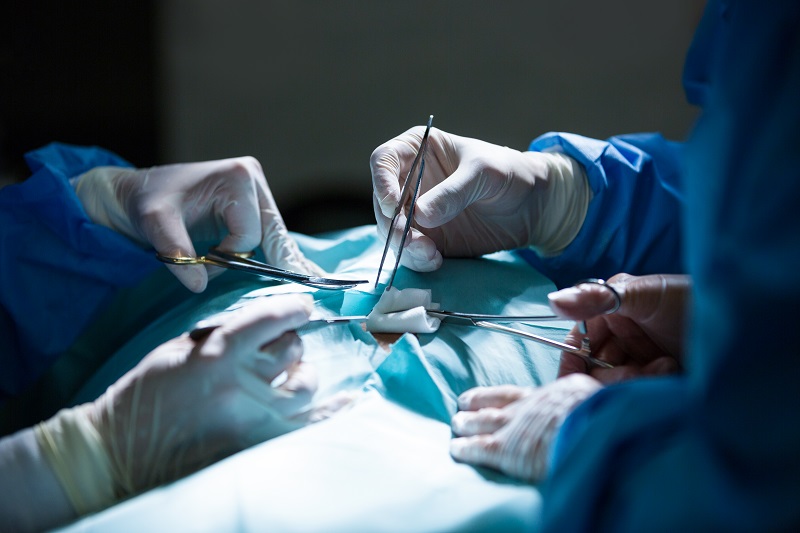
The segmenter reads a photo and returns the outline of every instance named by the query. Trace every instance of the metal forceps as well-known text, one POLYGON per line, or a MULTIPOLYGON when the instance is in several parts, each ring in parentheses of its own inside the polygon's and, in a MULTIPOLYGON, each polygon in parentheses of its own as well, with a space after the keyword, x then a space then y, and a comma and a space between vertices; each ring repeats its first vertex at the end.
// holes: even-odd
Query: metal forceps
POLYGON ((254 254, 253 252, 239 253, 233 253, 221 251, 212 247, 205 256, 194 257, 190 256, 168 256, 157 254, 157 259, 167 264, 178 265, 190 265, 207 264, 235 270, 240 270, 252 274, 264 276, 279 281, 292 282, 324 290, 345 290, 367 282, 369 280, 349 280, 319 277, 302 274, 282 269, 251 259, 254 254))
MULTIPOLYGON (((338 316, 314 318, 310 319, 307 323, 296 330, 299 333, 305 333, 319 329, 331 325, 336 325, 354 323, 361 323, 366 321, 368 317, 365 315, 354 315, 350 316, 338 316)), ((198 323, 189 333, 189 337, 195 341, 199 341, 206 337, 221 325, 219 320, 213 318, 207 319, 198 323)))
POLYGON ((375 282, 375 288, 379 286, 381 272, 394 236, 396 223, 405 205, 409 201, 406 223, 401 235, 399 246, 395 254, 395 263, 390 275, 386 290, 391 288, 399 265, 405 242, 412 225, 415 205, 418 197, 425 165, 425 154, 430 130, 433 118, 430 114, 427 124, 419 149, 404 182, 398 204, 395 209, 391 222, 375 282), (415 180, 414 173, 419 164, 419 172, 415 180))
MULTIPOLYGON (((593 357, 588 337, 584 337, 581 346, 577 347, 525 331, 500 324, 497 322, 532 322, 554 320, 564 320, 564 318, 554 315, 528 316, 493 315, 462 313, 440 310, 427 310, 427 314, 445 321, 460 322, 468 325, 492 330, 534 341, 576 355, 589 364, 605 368, 614 368, 611 364, 593 357)), ((585 324, 582 324, 581 331, 586 334, 585 324)))

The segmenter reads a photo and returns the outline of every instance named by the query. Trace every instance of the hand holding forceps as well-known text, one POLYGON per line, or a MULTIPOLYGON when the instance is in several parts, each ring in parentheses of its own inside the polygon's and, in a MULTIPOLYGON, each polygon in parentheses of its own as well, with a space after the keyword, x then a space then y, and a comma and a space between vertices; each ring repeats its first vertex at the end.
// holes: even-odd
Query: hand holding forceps
POLYGON ((375 289, 379 284, 381 274, 388 251, 391 246, 395 232, 395 227, 404 208, 408 202, 405 226, 400 235, 399 245, 395 252, 395 262, 389 278, 386 290, 392 287, 408 234, 411 230, 416 202, 418 197, 425 166, 425 156, 433 115, 430 115, 418 150, 402 187, 398 204, 395 209, 390 223, 386 240, 378 270, 375 283, 375 289), (419 174, 414 178, 415 171, 419 165, 419 174))
MULTIPOLYGON (((556 315, 535 315, 529 316, 495 315, 464 313, 441 310, 426 310, 428 315, 447 321, 454 322, 492 330, 534 341, 576 355, 590 365, 598 366, 604 368, 614 368, 614 365, 596 358, 592 354, 590 341, 587 336, 586 321, 579 322, 579 330, 584 336, 580 347, 557 341, 519 329, 500 324, 500 322, 534 322, 558 320, 566 320, 556 315)), ((616 290, 601 279, 593 278, 579 281, 575 285, 591 283, 603 286, 611 291, 617 303, 611 312, 617 311, 621 303, 621 299, 616 290)))
POLYGON ((349 280, 320 277, 297 273, 275 267, 252 259, 254 252, 238 253, 225 252, 212 247, 205 256, 194 257, 190 256, 167 256, 157 253, 157 259, 167 264, 178 265, 190 265, 207 264, 235 270, 240 270, 248 273, 267 277, 279 281, 293 282, 319 289, 328 290, 343 290, 352 288, 360 284, 367 283, 367 280, 349 280))

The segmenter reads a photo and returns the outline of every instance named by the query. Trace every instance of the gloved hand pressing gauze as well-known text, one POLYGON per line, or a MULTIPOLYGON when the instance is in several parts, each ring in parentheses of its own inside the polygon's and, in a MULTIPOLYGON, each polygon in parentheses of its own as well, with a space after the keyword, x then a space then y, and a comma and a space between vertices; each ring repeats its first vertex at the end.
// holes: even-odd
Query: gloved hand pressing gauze
POLYGON ((378 302, 368 316, 366 327, 368 331, 376 333, 434 333, 440 325, 440 319, 428 316, 426 309, 437 309, 438 305, 431 302, 432 298, 431 291, 427 289, 410 288, 401 290, 392 287, 384 292, 378 302))

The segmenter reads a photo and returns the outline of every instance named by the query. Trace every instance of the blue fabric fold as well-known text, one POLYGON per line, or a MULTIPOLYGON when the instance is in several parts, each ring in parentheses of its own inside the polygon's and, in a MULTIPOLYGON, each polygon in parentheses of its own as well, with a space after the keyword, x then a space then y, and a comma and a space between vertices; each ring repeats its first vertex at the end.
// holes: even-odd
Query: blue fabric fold
POLYGON ((112 230, 93 223, 88 219, 68 180, 98 166, 131 166, 127 161, 103 149, 54 143, 25 155, 33 173, 25 182, 0 188, 0 334, 4 344, 0 355, 0 400, 21 392, 42 374, 75 340, 119 287, 134 285, 154 271, 158 263, 151 254, 112 230))

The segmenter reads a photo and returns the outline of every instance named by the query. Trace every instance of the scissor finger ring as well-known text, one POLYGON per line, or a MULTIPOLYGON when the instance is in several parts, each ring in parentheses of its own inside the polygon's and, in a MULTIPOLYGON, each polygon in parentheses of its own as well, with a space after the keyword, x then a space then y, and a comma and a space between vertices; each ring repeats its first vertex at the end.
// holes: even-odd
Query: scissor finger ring
POLYGON ((620 309, 622 302, 621 296, 617 290, 603 279, 597 278, 587 278, 579 281, 575 283, 575 287, 582 284, 596 284, 609 290, 614 298, 614 305, 611 309, 604 312, 603 314, 612 314, 616 312, 620 309))

